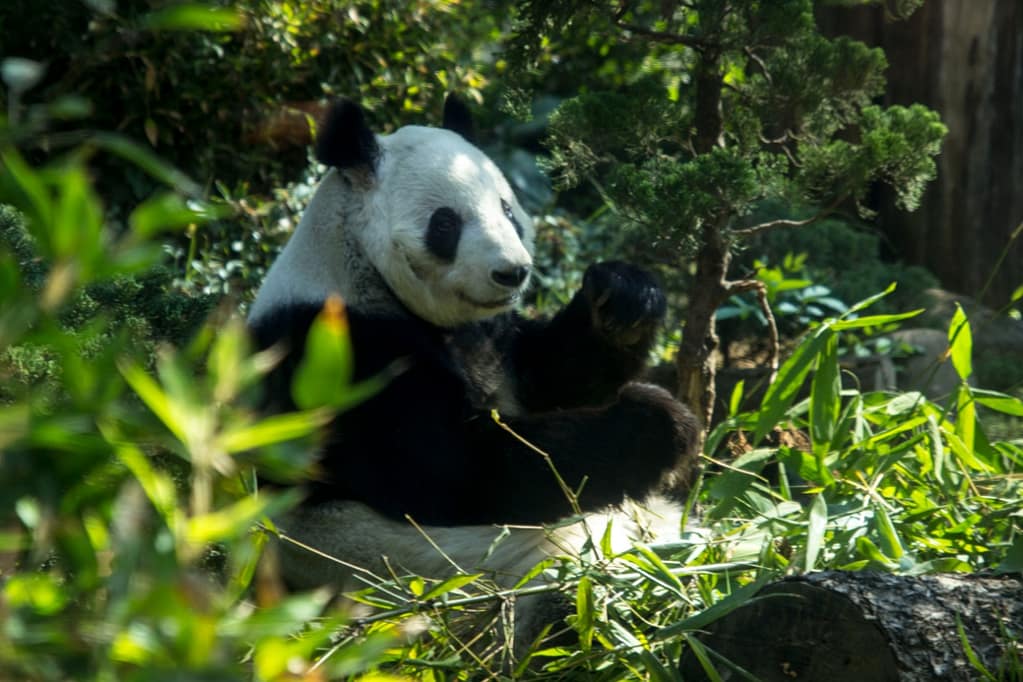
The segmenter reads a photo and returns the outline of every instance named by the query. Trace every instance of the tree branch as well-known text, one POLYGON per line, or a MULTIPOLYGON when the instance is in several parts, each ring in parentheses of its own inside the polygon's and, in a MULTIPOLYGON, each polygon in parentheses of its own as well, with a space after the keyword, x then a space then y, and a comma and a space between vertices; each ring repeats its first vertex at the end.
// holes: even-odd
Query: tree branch
POLYGON ((778 227, 799 227, 808 225, 821 219, 835 212, 838 206, 849 197, 848 192, 840 195, 827 206, 808 218, 800 220, 784 219, 778 219, 739 229, 731 230, 732 234, 737 236, 746 237, 750 236, 778 227))
POLYGON ((654 42, 669 44, 683 45, 698 50, 719 48, 719 43, 701 37, 652 30, 643 26, 624 22, 616 18, 614 23, 619 28, 641 36, 654 42))
POLYGON ((774 381, 779 365, 779 336, 775 318, 769 304, 767 297, 767 287, 761 280, 739 280, 726 283, 729 296, 750 291, 755 292, 761 310, 767 322, 769 334, 768 343, 769 358, 768 359, 769 375, 768 386, 774 381))

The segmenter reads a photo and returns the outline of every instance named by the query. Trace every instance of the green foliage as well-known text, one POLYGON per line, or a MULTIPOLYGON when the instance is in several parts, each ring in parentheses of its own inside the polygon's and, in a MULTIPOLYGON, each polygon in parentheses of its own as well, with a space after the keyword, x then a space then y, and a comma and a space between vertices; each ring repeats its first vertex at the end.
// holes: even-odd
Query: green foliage
POLYGON ((811 0, 723 3, 708 0, 691 3, 630 3, 616 13, 610 4, 521 2, 520 55, 536 58, 536 40, 557 45, 559 27, 574 22, 604 22, 606 29, 633 43, 647 39, 649 59, 629 83, 612 91, 588 92, 567 100, 550 120, 550 169, 563 187, 593 180, 611 206, 630 222, 651 253, 664 253, 657 248, 668 242, 688 252, 699 246, 704 226, 738 231, 736 237, 752 227, 749 215, 769 199, 802 205, 834 206, 847 198, 861 203, 869 184, 878 180, 894 187, 900 206, 915 208, 923 188, 936 172, 933 160, 945 131, 936 114, 920 106, 879 108, 870 104, 883 90, 884 53, 847 38, 828 39, 815 32, 811 0), (705 110, 704 101, 720 101, 720 111, 705 110))
MULTIPOLYGON (((0 107, 19 116, 21 135, 32 135, 31 159, 60 153, 82 136, 68 131, 85 115, 94 130, 115 130, 140 141, 202 184, 190 194, 204 196, 211 187, 216 201, 230 209, 168 241, 186 289, 193 293, 250 296, 292 228, 314 181, 302 173, 309 163, 306 146, 292 138, 308 137, 309 121, 303 116, 332 95, 353 97, 374 113, 374 128, 385 131, 407 122, 422 122, 424 112, 439 112, 444 94, 454 90, 475 101, 497 68, 493 58, 476 59, 477 50, 495 37, 503 2, 454 3, 438 0, 402 2, 395 0, 218 0, 212 3, 153 3, 148 0, 42 3, 31 0, 0 2, 0 26, 19 28, 0 32, 0 55, 34 60, 23 64, 40 75, 0 94, 0 107)), ((93 162, 104 178, 104 199, 111 218, 117 221, 153 195, 162 182, 143 164, 121 164, 101 156, 93 162)))
MULTIPOLYGON (((297 501, 296 493, 259 487, 260 478, 294 483, 310 474, 312 442, 332 414, 380 384, 353 386, 342 311, 325 310, 294 389, 305 410, 267 418, 258 416, 259 380, 275 358, 252 352, 238 318, 217 316, 193 333, 213 302, 195 293, 258 271, 309 189, 301 183, 263 204, 223 187, 220 202, 201 201, 201 187, 130 137, 70 130, 66 103, 31 102, 19 121, 0 120, 0 564, 0 677, 15 679, 329 679, 407 675, 417 679, 468 679, 493 674, 601 679, 676 679, 678 654, 690 646, 715 678, 717 661, 694 637, 702 627, 748 600, 767 581, 784 573, 824 568, 868 568, 907 573, 941 570, 1020 570, 1023 442, 1011 435, 995 439, 984 421, 990 414, 1023 415, 1020 399, 969 386, 970 322, 960 315, 951 331, 950 358, 964 380, 946 406, 914 394, 863 393, 843 387, 836 347, 839 335, 895 323, 903 316, 852 306, 838 319, 819 316, 756 412, 734 413, 709 436, 706 468, 686 507, 691 518, 678 542, 612 552, 609 531, 596 529, 581 557, 551 557, 510 590, 474 573, 438 580, 394 573, 351 595, 362 611, 341 610, 326 590, 283 596, 274 571, 274 516, 297 501), (499 632, 502 610, 516 597, 558 590, 574 607, 567 622, 576 638, 513 663, 499 632), (183 228, 194 238, 172 256, 210 266, 175 278, 164 268, 163 234, 183 228), (50 158, 36 144, 59 122, 72 143, 50 158), (255 236, 235 236, 221 206, 235 207, 255 236), (110 177, 125 177, 138 200, 111 197, 110 177), (316 391, 316 376, 338 377, 327 394, 316 391), (543 572, 551 585, 526 584, 543 572)), ((162 155, 174 114, 215 122, 226 97, 263 97, 281 71, 268 70, 250 94, 215 63, 222 53, 241 76, 258 67, 228 50, 261 31, 276 31, 261 50, 288 57, 289 73, 316 74, 314 47, 365 58, 364 80, 380 62, 407 64, 396 54, 365 55, 338 39, 337 5, 323 18, 325 4, 280 2, 246 5, 244 34, 224 33, 236 16, 185 5, 149 13, 149 4, 92 2, 23 12, 21 34, 5 33, 4 55, 17 40, 91 75, 92 94, 134 88, 154 77, 160 93, 129 100, 135 113, 106 109, 140 139, 149 132, 140 112, 154 119, 162 155), (193 88, 219 91, 206 110, 185 95, 193 88), (95 33, 80 28, 99 11, 95 33), (195 22, 217 33, 194 34, 195 22)), ((625 154, 625 164, 605 190, 640 219, 656 210, 662 219, 721 209, 741 216, 761 187, 781 188, 789 181, 787 161, 742 153, 740 126, 727 133, 736 143, 702 158, 687 154, 683 133, 692 117, 684 79, 666 76, 668 97, 675 87, 679 109, 642 111, 649 136, 592 143, 592 169, 612 168, 611 154, 625 154), (659 197, 642 179, 649 169, 664 171, 663 193, 692 182, 694 197, 659 197)), ((607 212, 587 223, 541 233, 550 297, 567 295, 595 253, 620 239, 607 212)), ((779 2, 729 18, 708 10, 692 22, 693 37, 705 35, 700 21, 738 22, 769 43, 782 26, 805 26, 805 3, 779 2)), ((356 14, 389 21, 343 23, 352 40, 412 20, 394 5, 355 3, 356 14)), ((188 143, 172 159, 236 146, 230 132, 188 128, 188 143)), ((881 113, 873 144, 897 145, 924 116, 881 113)), ((415 106, 427 78, 413 75, 399 86, 367 85, 415 106)), ((880 172, 895 177, 926 172, 874 149, 880 172)), ((634 63, 602 74, 642 89, 634 63)), ((758 76, 729 62, 728 73, 741 86, 758 76)), ((662 63, 689 64, 685 51, 665 48, 662 63)), ((50 72, 45 90, 58 96, 69 83, 50 72)), ((578 52, 595 60, 605 46, 600 36, 578 52)), ((779 304, 791 278, 782 271, 772 282, 779 304)), ((839 45, 841 55, 871 62, 873 53, 839 45)), ((582 106, 586 126, 614 123, 582 106)), ((440 31, 449 14, 429 16, 423 30, 440 31)), ((410 23, 395 39, 427 39, 410 23)), ((262 162, 242 154, 210 163, 262 162)), ((614 117, 627 117, 631 100, 622 98, 614 117)), ((18 97, 32 91, 22 79, 18 97)))
MULTIPOLYGON (((795 276, 804 278, 816 283, 827 283, 832 295, 842 302, 859 300, 896 282, 895 292, 876 303, 876 310, 887 313, 910 308, 919 298, 919 294, 926 289, 939 286, 937 278, 923 268, 884 261, 882 253, 882 240, 878 233, 862 225, 838 218, 829 218, 798 229, 779 229, 753 236, 735 257, 736 269, 756 271, 756 261, 777 267, 784 264, 790 255, 800 262, 800 267, 790 272, 795 276)), ((768 213, 777 214, 781 209, 776 206, 767 208, 768 213)), ((757 212, 758 220, 766 214, 757 212)))
MULTIPOLYGON (((260 419, 257 412, 258 384, 274 358, 249 352, 247 333, 239 319, 213 321, 195 336, 195 327, 210 309, 210 300, 176 293, 160 264, 163 250, 154 235, 216 217, 217 211, 187 195, 196 185, 168 164, 125 137, 101 133, 80 136, 84 143, 43 166, 29 161, 12 141, 31 149, 37 132, 0 117, 0 381, 0 501, 3 635, 0 639, 0 676, 12 679, 281 679, 323 647, 345 619, 323 591, 283 598, 273 570, 259 567, 272 517, 297 501, 299 492, 256 491, 256 469, 269 478, 294 481, 309 474, 311 439, 334 413, 324 408, 260 419), (165 184, 153 199, 131 209, 127 222, 114 221, 103 209, 92 170, 107 164, 127 164, 165 184)), ((392 631, 383 625, 366 645, 344 647, 338 661, 321 668, 326 675, 354 675, 376 665, 381 646, 393 642, 392 631)), ((191 27, 196 15, 153 14, 154 26, 191 27)), ((223 14, 199 14, 221 26, 223 14)))
MULTIPOLYGON (((474 95, 485 82, 483 74, 464 61, 465 50, 486 41, 495 27, 488 8, 426 0, 416 2, 317 0, 222 0, 211 7, 177 3, 156 11, 148 0, 41 4, 27 0, 11 0, 0 7, 0 25, 20 27, 1 36, 0 54, 33 59, 48 66, 44 83, 33 92, 38 101, 51 101, 70 94, 93 102, 92 119, 96 128, 122 131, 138 139, 147 139, 164 157, 196 178, 216 178, 231 187, 250 181, 264 188, 292 180, 306 163, 303 149, 282 154, 251 135, 281 104, 320 99, 329 94, 350 95, 389 119, 377 122, 388 128, 425 110, 438 110, 444 92, 454 88, 474 95)), ((137 176, 128 174, 129 187, 141 191, 137 176)), ((145 195, 133 194, 127 198, 136 201, 145 195)))

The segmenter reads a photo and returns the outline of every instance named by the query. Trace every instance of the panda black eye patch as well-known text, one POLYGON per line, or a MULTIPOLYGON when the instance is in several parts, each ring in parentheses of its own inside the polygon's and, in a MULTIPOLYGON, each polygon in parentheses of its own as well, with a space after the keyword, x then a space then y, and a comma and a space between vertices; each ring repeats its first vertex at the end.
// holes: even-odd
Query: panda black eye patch
POLYGON ((501 201, 501 206, 505 216, 509 219, 519 237, 521 238, 523 233, 522 227, 515 217, 510 205, 508 202, 503 199, 501 201))
POLYGON ((425 238, 426 247, 432 254, 442 261, 450 263, 454 261, 462 229, 462 219, 454 210, 448 207, 441 207, 434 211, 430 219, 425 238))

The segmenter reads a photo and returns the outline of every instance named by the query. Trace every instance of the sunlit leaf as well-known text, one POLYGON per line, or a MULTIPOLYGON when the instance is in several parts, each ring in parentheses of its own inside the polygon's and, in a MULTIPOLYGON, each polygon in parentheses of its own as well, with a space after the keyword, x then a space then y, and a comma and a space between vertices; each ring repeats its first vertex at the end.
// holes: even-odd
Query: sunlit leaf
POLYGON ((792 404, 812 367, 820 348, 825 340, 819 334, 803 342, 780 368, 777 377, 767 390, 762 403, 755 428, 753 442, 758 444, 768 432, 775 426, 792 404))
POLYGON ((971 387, 970 391, 975 401, 988 408, 1009 415, 1019 417, 1023 417, 1023 400, 1016 397, 993 391, 975 388, 971 387))
POLYGON ((119 366, 122 375, 132 388, 149 408, 175 436, 180 442, 186 442, 187 434, 185 425, 186 417, 179 408, 164 391, 155 380, 142 369, 136 365, 128 362, 122 362, 119 366))
POLYGON ((52 615, 58 613, 66 606, 68 599, 64 587, 60 585, 56 578, 48 573, 37 572, 19 574, 8 577, 2 591, 6 602, 11 608, 29 608, 42 615, 52 615))
POLYGON ((345 401, 354 367, 347 319, 343 304, 338 297, 330 297, 311 326, 306 339, 305 352, 292 380, 292 394, 296 405, 302 409, 309 409, 326 406, 337 406, 345 401))
POLYGON ((962 380, 967 380, 972 373, 972 334, 970 325, 960 305, 957 303, 955 312, 951 321, 948 335, 950 347, 950 353, 954 367, 962 380))
POLYGON ((579 636, 580 645, 583 651, 589 651, 592 645, 595 616, 594 611, 595 605, 591 582, 588 577, 584 576, 578 582, 576 594, 576 613, 575 628, 579 636))
POLYGON ((975 449, 976 437, 976 405, 969 384, 962 383, 957 391, 956 398, 957 404, 955 421, 956 433, 962 441, 965 447, 971 451, 975 449))
POLYGON ((855 319, 844 319, 837 321, 830 325, 834 331, 847 331, 859 329, 883 326, 906 320, 919 315, 923 312, 923 309, 916 310, 903 313, 877 315, 860 317, 855 319))
POLYGON ((480 573, 470 574, 457 575, 450 578, 433 587, 420 598, 425 601, 436 599, 452 591, 460 589, 474 582, 484 575, 480 573))
POLYGON ((245 496, 231 505, 213 512, 189 518, 185 528, 185 538, 190 542, 198 545, 226 540, 249 532, 258 520, 264 516, 271 516, 297 503, 302 493, 297 489, 291 489, 276 495, 245 496))
POLYGON ((823 495, 819 494, 814 497, 808 513, 807 538, 804 569, 809 572, 816 568, 818 558, 823 547, 828 518, 828 510, 823 495))
POLYGON ((273 415, 253 424, 248 424, 230 429, 221 434, 218 443, 228 453, 242 452, 262 447, 305 437, 315 433, 329 422, 333 416, 333 411, 323 409, 273 415))
POLYGON ((904 554, 903 544, 893 523, 888 513, 881 504, 875 504, 873 507, 878 532, 881 539, 884 553, 888 556, 896 560, 900 559, 904 554))
POLYGON ((244 24, 244 16, 240 10, 197 3, 185 3, 170 6, 149 13, 143 18, 142 25, 149 30, 166 31, 199 31, 226 32, 240 30, 244 24))
POLYGON ((832 332, 827 332, 822 335, 822 347, 817 358, 817 368, 811 383, 810 417, 811 423, 811 436, 815 451, 822 452, 828 447, 834 438, 835 432, 841 409, 840 399, 841 391, 841 380, 838 361, 838 335, 832 332))

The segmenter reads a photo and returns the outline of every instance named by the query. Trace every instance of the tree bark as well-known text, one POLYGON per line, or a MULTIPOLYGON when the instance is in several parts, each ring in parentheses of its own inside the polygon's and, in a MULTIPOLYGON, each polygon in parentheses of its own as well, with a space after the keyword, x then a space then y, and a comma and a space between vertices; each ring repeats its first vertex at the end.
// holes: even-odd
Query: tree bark
MULTIPOLYGON (((714 383, 715 370, 714 353, 719 344, 715 328, 715 311, 728 297, 727 271, 730 260, 730 251, 722 233, 722 220, 709 220, 703 226, 701 235, 702 243, 696 258, 697 266, 676 364, 679 382, 678 397, 703 419, 704 435, 711 422, 715 402, 714 383)), ((721 79, 720 56, 713 48, 700 51, 700 59, 695 78, 697 90, 696 106, 694 114, 696 131, 694 147, 697 154, 709 153, 721 138, 723 123, 721 107, 721 79)))
MULTIPOLYGON (((879 198, 879 222, 900 259, 927 267, 939 277, 944 288, 979 296, 1015 229, 1023 219, 1023 3, 1018 0, 929 0, 906 21, 886 21, 883 7, 827 8, 818 13, 819 24, 824 34, 843 34, 884 49, 889 61, 886 104, 922 103, 939 111, 949 130, 938 163, 938 179, 928 187, 919 210, 910 214, 896 209, 887 190, 879 198)), ((1023 270, 1023 239, 1016 239, 982 303, 995 307, 1004 304, 1020 281, 1023 270)))
MULTIPOLYGON (((1023 581, 1017 576, 987 576, 951 574, 923 576, 900 576, 869 572, 832 572, 812 574, 784 580, 763 588, 754 599, 711 624, 699 638, 705 646, 765 682, 790 682, 794 680, 826 680, 830 682, 926 682, 937 680, 982 680, 983 674, 972 665, 957 628, 961 621, 967 643, 981 663, 997 679, 1018 679, 1002 667, 1014 660, 1018 666, 1023 657, 1023 581)), ((690 648, 681 658, 680 669, 685 680, 708 679, 690 648)), ((719 662, 715 666, 724 679, 740 679, 719 662)))

